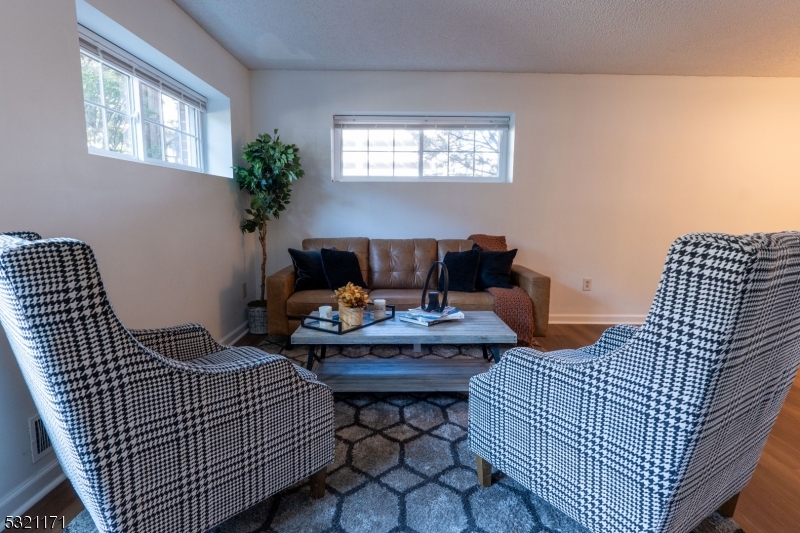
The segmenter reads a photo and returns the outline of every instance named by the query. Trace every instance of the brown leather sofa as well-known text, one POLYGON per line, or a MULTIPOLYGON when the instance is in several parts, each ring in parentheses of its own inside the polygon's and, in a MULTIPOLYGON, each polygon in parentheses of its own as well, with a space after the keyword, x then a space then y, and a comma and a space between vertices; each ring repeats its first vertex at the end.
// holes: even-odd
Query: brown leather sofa
MULTIPOLYGON (((371 239, 360 237, 356 238, 314 238, 302 240, 302 250, 318 250, 331 247, 354 252, 358 258, 364 280, 368 285, 371 299, 384 298, 388 304, 397 306, 397 310, 406 310, 420 305, 421 292, 429 269, 434 261, 443 259, 447 251, 464 251, 472 248, 474 241, 463 239, 371 239)), ((300 314, 309 314, 323 305, 335 305, 330 289, 294 292, 295 276, 293 266, 289 266, 267 277, 268 333, 289 335, 299 327, 300 314)), ((550 278, 519 265, 512 265, 512 282, 522 288, 532 298, 534 318, 534 336, 546 336, 549 318, 550 278)), ((464 292, 449 291, 448 298, 450 304, 464 311, 477 310, 495 310, 494 298, 488 291, 464 292)))

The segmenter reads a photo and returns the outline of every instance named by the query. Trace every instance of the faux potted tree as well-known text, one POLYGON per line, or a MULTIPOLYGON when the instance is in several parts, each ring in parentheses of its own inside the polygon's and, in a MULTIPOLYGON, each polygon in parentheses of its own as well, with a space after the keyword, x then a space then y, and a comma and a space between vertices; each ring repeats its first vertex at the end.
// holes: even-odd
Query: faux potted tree
POLYGON ((267 250, 266 246, 267 222, 273 218, 277 218, 290 202, 291 188, 292 183, 304 175, 300 162, 296 145, 282 143, 275 128, 274 137, 268 134, 261 134, 255 140, 244 147, 243 158, 249 163, 249 167, 234 167, 234 174, 240 189, 248 192, 250 196, 250 207, 244 210, 248 216, 241 224, 242 233, 257 233, 262 253, 260 299, 248 303, 250 333, 262 334, 266 333, 266 272, 267 250))

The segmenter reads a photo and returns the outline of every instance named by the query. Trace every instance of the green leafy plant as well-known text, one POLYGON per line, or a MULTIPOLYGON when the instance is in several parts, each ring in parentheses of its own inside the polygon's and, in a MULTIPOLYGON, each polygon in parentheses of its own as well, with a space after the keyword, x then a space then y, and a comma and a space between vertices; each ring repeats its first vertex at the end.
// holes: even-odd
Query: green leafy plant
POLYGON ((274 137, 268 134, 261 134, 255 140, 244 147, 243 158, 249 163, 249 167, 234 167, 234 174, 239 187, 250 194, 250 207, 244 211, 249 217, 242 222, 241 229, 243 233, 257 233, 262 249, 261 280, 260 300, 248 304, 265 306, 267 248, 266 246, 267 222, 273 218, 277 219, 289 203, 292 183, 304 175, 300 162, 296 145, 282 143, 275 128, 274 137))

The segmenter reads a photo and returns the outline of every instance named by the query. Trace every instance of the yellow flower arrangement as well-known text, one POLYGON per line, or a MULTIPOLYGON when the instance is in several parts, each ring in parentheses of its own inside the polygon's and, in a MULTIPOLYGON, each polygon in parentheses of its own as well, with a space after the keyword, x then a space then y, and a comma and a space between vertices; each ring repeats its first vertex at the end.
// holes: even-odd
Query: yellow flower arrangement
POLYGON ((365 308, 371 301, 367 293, 361 287, 357 286, 352 283, 348 283, 347 285, 336 290, 334 292, 333 298, 338 302, 340 306, 355 308, 365 308))

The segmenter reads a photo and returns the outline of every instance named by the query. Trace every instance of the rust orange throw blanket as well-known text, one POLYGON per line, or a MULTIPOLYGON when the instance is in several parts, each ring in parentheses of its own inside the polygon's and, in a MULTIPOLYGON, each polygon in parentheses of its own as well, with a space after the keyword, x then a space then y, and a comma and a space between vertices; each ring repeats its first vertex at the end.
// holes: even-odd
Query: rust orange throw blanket
MULTIPOLYGON (((518 342, 528 346, 532 344, 534 327, 532 302, 530 296, 522 289, 516 286, 510 289, 493 287, 485 289, 492 294, 495 300, 496 314, 517 334, 518 342)), ((505 236, 494 236, 478 234, 467 237, 484 250, 489 251, 508 251, 505 236)))

